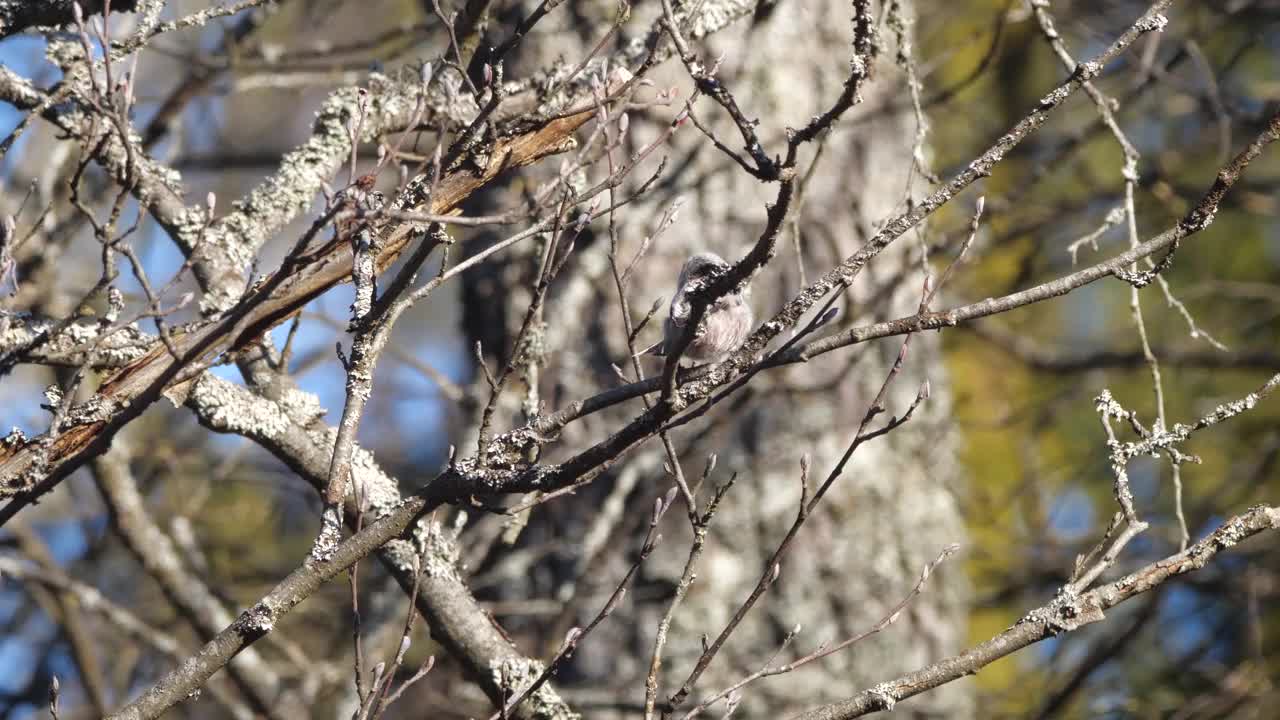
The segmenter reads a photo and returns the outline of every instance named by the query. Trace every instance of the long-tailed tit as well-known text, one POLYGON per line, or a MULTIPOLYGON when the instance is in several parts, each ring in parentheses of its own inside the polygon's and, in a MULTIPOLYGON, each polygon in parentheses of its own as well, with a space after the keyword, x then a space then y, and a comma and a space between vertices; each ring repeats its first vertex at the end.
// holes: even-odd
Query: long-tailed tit
MULTIPOLYGON (((681 356, 697 363, 718 362, 740 347, 749 334, 754 322, 754 315, 749 303, 750 287, 743 287, 741 291, 730 293, 719 298, 707 309, 693 337, 681 356)), ((729 265, 715 253, 703 252, 691 256, 682 266, 668 316, 664 323, 664 339, 641 353, 662 356, 667 355, 667 349, 675 344, 684 332, 691 310, 691 305, 686 295, 691 292, 695 283, 704 280, 714 273, 727 270, 729 265)))

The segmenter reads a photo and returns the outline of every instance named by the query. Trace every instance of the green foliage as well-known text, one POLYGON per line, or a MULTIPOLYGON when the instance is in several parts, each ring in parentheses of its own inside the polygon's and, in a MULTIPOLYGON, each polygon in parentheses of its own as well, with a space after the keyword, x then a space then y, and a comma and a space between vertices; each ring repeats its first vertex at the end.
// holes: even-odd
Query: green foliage
MULTIPOLYGON (((1026 611, 1048 601, 1069 575, 1075 556, 1097 543, 1116 508, 1105 435, 1092 401, 1106 387, 1149 428, 1158 417, 1151 375, 1142 360, 1127 285, 1111 277, 1067 295, 944 336, 971 484, 966 508, 972 542, 967 565, 977 592, 969 639, 980 642, 1006 628, 1026 611), (1017 337, 1056 357, 1097 360, 1072 370, 1038 367, 1004 346, 1017 337)), ((1141 153, 1135 195, 1137 235, 1143 241, 1172 226, 1199 200, 1224 162, 1256 135, 1262 99, 1275 96, 1277 27, 1196 4, 1177 7, 1154 55, 1155 68, 1190 50, 1147 87, 1140 87, 1142 46, 1111 66, 1098 87, 1121 102, 1116 120, 1141 153), (1214 93, 1232 115, 1216 115, 1214 93)), ((1155 283, 1138 292, 1146 328, 1160 365, 1167 421, 1185 423, 1256 389, 1280 368, 1257 359, 1280 347, 1280 230, 1276 218, 1280 154, 1273 149, 1252 165, 1209 229, 1183 242, 1165 279, 1200 328, 1230 348, 1224 353, 1193 333, 1155 283)), ((1081 248, 1074 267, 1066 246, 1103 224, 1109 210, 1124 205, 1123 156, 1114 137, 1099 126, 1094 104, 1081 91, 978 190, 988 198, 981 238, 945 293, 947 307, 1030 287, 1110 257, 1129 246, 1124 222, 1081 248)), ((1222 569, 1160 594, 1154 621, 1143 623, 1130 642, 1094 668, 1054 717, 1155 716, 1221 691, 1213 673, 1235 673, 1246 697, 1280 664, 1275 604, 1259 606, 1258 577, 1273 577, 1278 562, 1253 546, 1240 552, 1222 569)), ((931 141, 943 177, 967 163, 1067 75, 1022 3, 1013 3, 989 71, 929 111, 934 119, 931 141)), ((1274 396, 1249 413, 1195 435, 1183 450, 1202 460, 1181 466, 1182 502, 1193 539, 1212 529, 1222 518, 1280 494, 1280 404, 1274 396)), ((1064 639, 1061 650, 1033 649, 989 667, 978 676, 983 708, 993 715, 1032 716, 1107 639, 1122 635, 1133 611, 1127 607, 1099 629, 1064 639)), ((990 49, 994 21, 1010 4, 975 0, 921 20, 921 56, 938 60, 925 82, 926 97, 964 81, 990 49)), ((1153 527, 1122 556, 1119 568, 1131 568, 1179 550, 1171 462, 1163 458, 1130 463, 1140 513, 1153 527)), ((1109 9, 1058 3, 1051 10, 1069 51, 1084 60, 1146 7, 1122 2, 1109 9)), ((962 197, 955 209, 938 215, 933 232, 953 242, 933 259, 945 268, 966 231, 972 198, 962 197)))

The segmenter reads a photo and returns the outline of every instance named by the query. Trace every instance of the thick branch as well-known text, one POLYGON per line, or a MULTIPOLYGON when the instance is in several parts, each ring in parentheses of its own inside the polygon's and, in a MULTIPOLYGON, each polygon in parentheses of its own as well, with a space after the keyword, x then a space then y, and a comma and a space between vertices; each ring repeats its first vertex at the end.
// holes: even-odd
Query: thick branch
MULTIPOLYGON (((104 0, 0 0, 0 39, 13 35, 31 27, 44 26, 59 26, 73 23, 75 19, 72 8, 73 4, 80 4, 85 16, 102 13, 104 0)), ((133 12, 137 5, 137 0, 113 0, 110 4, 110 10, 114 12, 133 12)))
POLYGON ((400 535, 426 510, 423 501, 408 501, 394 514, 374 523, 338 546, 331 558, 301 567, 295 571, 208 643, 195 655, 167 675, 140 697, 118 712, 108 716, 112 720, 137 720, 159 717, 168 709, 188 697, 234 657, 255 641, 273 630, 276 623, 327 581, 347 569, 380 546, 400 535))
MULTIPOLYGON (((111 513, 116 529, 127 548, 158 584, 177 610, 190 622, 202 640, 208 640, 233 620, 232 616, 206 584, 187 569, 173 541, 158 526, 147 511, 128 463, 128 452, 119 449, 96 459, 92 465, 93 475, 111 513)), ((281 692, 284 686, 277 672, 259 653, 251 649, 235 659, 229 668, 232 678, 248 698, 258 713, 274 718, 287 718, 306 712, 296 692, 281 692)))
MULTIPOLYGON (((0 447, 0 496, 21 495, 0 512, 1 525, 23 505, 53 486, 89 458, 104 450, 114 433, 156 400, 165 387, 190 377, 180 377, 191 365, 243 347, 329 288, 348 279, 352 270, 351 247, 345 240, 337 239, 300 258, 290 257, 278 272, 244 297, 236 306, 216 319, 189 331, 172 335, 173 354, 162 344, 106 381, 91 399, 77 407, 73 426, 52 439, 49 465, 43 477, 28 477, 42 439, 0 447)), ((573 147, 573 132, 592 117, 591 111, 552 121, 532 131, 498 141, 485 167, 458 169, 441 179, 431 199, 430 212, 444 214, 454 209, 462 200, 510 169, 522 167, 573 147)), ((381 269, 391 264, 408 245, 415 232, 407 223, 389 234, 377 263, 381 269)))
MULTIPOLYGON (((321 412, 315 397, 294 388, 286 389, 278 399, 269 399, 207 373, 195 383, 185 402, 203 425, 215 431, 235 433, 257 442, 310 484, 319 493, 325 492, 336 429, 318 420, 321 412)), ((428 621, 433 639, 442 644, 497 706, 504 702, 503 690, 495 680, 493 667, 531 664, 502 633, 474 597, 449 557, 457 549, 439 546, 428 548, 423 566, 436 570, 421 575, 415 605, 428 621)), ((385 474, 369 452, 357 446, 352 457, 353 484, 360 488, 366 518, 397 512, 403 501, 397 480, 385 474)), ((414 549, 409 541, 397 540, 378 547, 376 557, 403 588, 412 588, 415 576, 414 549)), ((512 716, 520 718, 567 716, 568 708, 558 701, 550 686, 545 688, 512 716)), ((354 528, 359 509, 350 498, 344 516, 349 527, 354 528)))

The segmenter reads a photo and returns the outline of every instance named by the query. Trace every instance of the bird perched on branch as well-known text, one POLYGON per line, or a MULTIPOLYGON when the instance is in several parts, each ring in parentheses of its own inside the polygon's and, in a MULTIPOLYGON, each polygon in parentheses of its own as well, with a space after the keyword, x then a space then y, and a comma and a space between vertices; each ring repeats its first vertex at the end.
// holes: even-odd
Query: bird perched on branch
MULTIPOLYGON (((720 297, 708 308, 682 356, 697 363, 718 362, 741 346, 749 334, 754 322, 754 315, 749 303, 749 287, 745 287, 720 297)), ((664 339, 640 353, 664 357, 684 333, 691 310, 691 305, 687 295, 712 275, 729 270, 729 264, 716 254, 702 251, 690 257, 681 268, 676 288, 664 326, 664 339)))

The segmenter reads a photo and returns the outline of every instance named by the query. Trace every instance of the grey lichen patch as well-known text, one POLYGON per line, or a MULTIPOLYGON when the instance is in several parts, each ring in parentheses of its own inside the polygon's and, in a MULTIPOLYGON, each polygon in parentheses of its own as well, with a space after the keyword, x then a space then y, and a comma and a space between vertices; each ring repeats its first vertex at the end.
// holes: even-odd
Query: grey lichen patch
POLYGON ((1161 13, 1155 13, 1154 15, 1141 21, 1134 26, 1140 32, 1161 32, 1168 26, 1168 17, 1161 13))
MULTIPOLYGON (((384 517, 397 507, 403 499, 395 479, 389 475, 378 465, 372 453, 361 447, 357 446, 352 453, 351 466, 354 481, 348 492, 354 494, 357 490, 368 512, 375 518, 384 517)), ((330 452, 335 443, 337 436, 337 428, 326 426, 318 433, 317 444, 330 452)))
POLYGON ((419 522, 413 532, 415 541, 422 550, 422 571, 425 576, 434 578, 461 581, 458 572, 460 557, 460 550, 453 533, 445 529, 439 522, 431 521, 419 522))
MULTIPOLYGON (((179 172, 155 161, 144 152, 139 136, 130 125, 126 139, 121 137, 114 123, 91 120, 78 106, 69 103, 59 107, 57 123, 77 136, 84 147, 94 148, 99 161, 120 181, 131 177, 137 180, 134 192, 143 204, 150 206, 182 196, 182 180, 179 172), (123 143, 128 143, 132 152, 132 168, 130 164, 130 153, 123 143)), ((89 74, 89 67, 84 61, 84 49, 76 39, 52 39, 47 46, 46 57, 53 63, 64 70, 64 85, 82 98, 93 98, 102 91, 106 78, 98 78, 96 90, 89 74)))
POLYGON ((382 470, 371 454, 363 448, 357 447, 353 453, 352 466, 354 481, 361 489, 361 496, 375 518, 381 518, 390 513, 402 500, 396 481, 382 470))
MULTIPOLYGON (((50 62, 64 69, 83 63, 85 56, 84 48, 78 41, 69 36, 51 38, 47 45, 45 55, 50 62)), ((67 78, 73 80, 83 80, 83 73, 77 73, 78 77, 67 78)))
MULTIPOLYGON (((1198 424, 1202 427, 1206 427, 1216 424, 1255 407, 1261 398, 1257 392, 1248 394, 1240 399, 1223 404, 1214 409, 1211 413, 1200 420, 1198 424)), ((1190 435, 1194 428, 1180 424, 1175 426, 1174 433, 1180 436, 1190 435)))
MULTIPOLYGON (((497 686, 506 690, 509 697, 516 696, 535 681, 546 668, 540 661, 515 656, 492 660, 490 666, 492 680, 497 686)), ((529 716, 543 720, 575 720, 581 717, 567 708, 563 700, 548 683, 544 683, 533 695, 525 700, 521 706, 529 716)))
POLYGON ((1280 508, 1268 507, 1265 511, 1268 523, 1272 529, 1280 529, 1280 508))
MULTIPOLYGON (((7 67, 0 66, 0 82, 6 89, 6 100, 22 108, 34 107, 40 104, 43 99, 42 93, 26 79, 18 75, 7 67)), ((4 29, 0 27, 0 34, 4 29)))
POLYGON ((496 686, 509 690, 511 695, 517 694, 537 679, 545 669, 544 664, 536 660, 517 657, 508 657, 494 660, 490 665, 493 681, 496 686))
POLYGON ((1079 597, 1068 588, 1064 587, 1057 595, 1049 607, 1049 611, 1045 615, 1045 620, 1049 627, 1055 634, 1071 630, 1078 626, 1077 618, 1080 616, 1079 597))
POLYGON ((1062 85, 1041 98, 1039 102, 1039 107, 1042 112, 1057 106, 1067 98, 1072 92, 1074 88, 1070 85, 1062 85))
POLYGON ((887 711, 892 711, 896 704, 897 699, 894 687, 889 683, 885 682, 877 685, 868 690, 869 694, 875 697, 879 704, 880 708, 887 711))
POLYGON ((379 552, 382 559, 388 562, 401 572, 412 573, 414 568, 414 558, 419 554, 413 542, 401 539, 393 539, 382 546, 379 552))
POLYGON ((213 430, 244 435, 258 439, 276 439, 290 426, 290 420, 279 406, 267 399, 255 396, 229 382, 207 373, 196 379, 187 401, 188 405, 193 405, 213 430))
POLYGON ((1263 397, 1280 384, 1280 376, 1276 376, 1259 390, 1233 401, 1220 404, 1207 414, 1190 424, 1178 423, 1168 430, 1157 420, 1149 430, 1143 430, 1144 437, 1134 442, 1119 442, 1110 427, 1109 421, 1113 419, 1139 424, 1136 414, 1123 408, 1106 388, 1095 399, 1095 409, 1102 418, 1108 433, 1107 445, 1109 450, 1113 473, 1125 494, 1129 495, 1128 486, 1127 465, 1132 458, 1145 454, 1155 458, 1164 452, 1176 463, 1201 461, 1197 456, 1184 453, 1180 448, 1195 432, 1215 425, 1253 409, 1263 397))
POLYGON ((9 450, 19 449, 25 446, 28 441, 28 437, 20 427, 13 426, 7 434, 2 438, 0 438, 0 447, 9 450))
POLYGON ((1042 625, 1052 634, 1056 634, 1057 630, 1055 625, 1045 607, 1039 607, 1030 611, 1016 621, 1013 627, 1029 624, 1042 625))
POLYGON ((55 428, 56 432, 62 432, 72 427, 97 423, 105 422, 116 414, 120 408, 127 405, 109 398, 96 395, 73 407, 67 412, 59 425, 55 428))
POLYGON ((54 407, 58 406, 62 402, 64 395, 62 388, 55 384, 52 384, 45 387, 43 394, 48 406, 54 407))
POLYGON ((545 364, 545 356, 547 352, 546 335, 548 325, 545 321, 533 323, 530 327, 529 331, 523 338, 515 353, 515 365, 519 366, 534 365, 540 366, 545 364))
MULTIPOLYGON (((195 409, 205 423, 214 430, 239 434, 256 439, 277 442, 291 429, 303 429, 315 446, 330 454, 336 439, 337 429, 319 422, 326 412, 315 395, 294 387, 285 390, 277 400, 259 396, 239 386, 206 373, 190 383, 189 393, 179 399, 195 409)), ((351 492, 357 487, 369 511, 377 518, 383 517, 400 504, 402 498, 395 480, 382 470, 371 453, 357 446, 352 457, 352 468, 355 480, 351 492)))
MULTIPOLYGON (((312 136, 299 147, 283 156, 278 170, 244 198, 233 203, 233 212, 203 231, 199 255, 202 261, 211 265, 220 273, 242 273, 250 264, 258 251, 279 229, 305 211, 323 186, 350 152, 351 140, 347 129, 356 107, 356 88, 343 88, 330 95, 318 112, 312 136)), ((202 311, 208 312, 225 309, 235 302, 243 283, 219 282, 208 288, 207 296, 202 302, 202 311)), ((189 229, 199 232, 201 227, 189 225, 189 229)))
MULTIPOLYGON (((367 401, 371 395, 372 388, 373 370, 366 364, 351 367, 348 371, 346 386, 347 392, 363 403, 367 401)), ((368 302, 372 304, 372 286, 370 285, 368 291, 368 302)), ((367 314, 369 306, 361 309, 367 314)))
MULTIPOLYGON (((0 440, 0 457, 12 455, 26 447, 29 440, 26 433, 22 432, 22 428, 9 428, 9 433, 0 440)), ((26 489, 27 483, 22 474, 18 474, 17 477, 11 477, 0 479, 0 496, 9 495, 10 492, 26 489)))
POLYGON ((1018 624, 1033 622, 1042 624, 1048 634, 1055 635, 1074 630, 1082 626, 1104 619, 1104 614, 1097 604, 1097 599, 1089 595, 1082 596, 1076 593, 1068 586, 1064 586, 1047 606, 1037 608, 1026 615, 1018 624))
MULTIPOLYGON (((1247 514, 1237 516, 1214 532, 1212 536, 1213 548, 1214 553, 1233 547, 1244 539, 1252 535, 1253 531, 1246 520, 1247 514)), ((1269 514, 1268 519, 1274 522, 1275 518, 1269 514)), ((1273 509, 1271 513, 1276 513, 1273 509)))
POLYGON ((237 625, 242 632, 253 637, 259 637, 270 632, 274 626, 274 612, 265 602, 261 601, 241 614, 237 621, 237 625))
POLYGON ((549 436, 538 431, 539 422, 537 418, 528 424, 493 437, 481 450, 479 455, 457 461, 452 468, 454 472, 467 478, 468 482, 479 491, 506 491, 513 480, 530 469, 537 457, 540 447, 554 440, 554 436, 549 436))
POLYGON ((197 249, 203 242, 206 235, 205 230, 213 220, 210 209, 204 206, 193 205, 186 207, 180 212, 171 217, 169 221, 175 224, 171 229, 175 240, 186 253, 190 253, 197 249))
POLYGON ((244 198, 233 204, 234 212, 216 223, 212 233, 214 242, 225 249, 231 259, 247 264, 259 247, 282 225, 307 208, 322 186, 350 152, 350 139, 347 128, 356 106, 357 92, 355 88, 342 88, 329 96, 317 113, 311 137, 300 146, 283 157, 278 170, 244 198))
POLYGON ((321 529, 308 557, 308 564, 314 564, 326 562, 332 559, 342 541, 342 523, 339 507, 326 507, 322 514, 321 529))
MULTIPOLYGON (((549 69, 534 73, 530 77, 505 84, 505 93, 510 96, 529 91, 535 92, 540 101, 536 113, 546 116, 582 103, 590 97, 591 86, 610 68, 634 67, 648 54, 647 37, 640 33, 624 44, 619 51, 608 58, 592 58, 580 72, 574 63, 564 62, 554 63, 549 69)), ((675 9, 676 23, 687 30, 687 36, 694 38, 705 37, 733 22, 754 12, 756 4, 749 0, 709 0, 708 2, 683 5, 675 9), (690 6, 696 15, 690 17, 690 6)), ((661 61, 672 54, 671 42, 665 42, 659 47, 657 60, 661 61)))
MULTIPOLYGON (((482 465, 475 456, 455 462, 453 469, 455 474, 466 479, 470 486, 475 488, 477 493, 502 491, 508 489, 509 484, 520 472, 516 465, 502 458, 502 453, 493 454, 493 459, 490 465, 482 465)), ((526 464, 520 462, 519 467, 523 468, 526 464)), ((492 442, 497 442, 497 438, 492 442)))
POLYGON ((290 387, 283 392, 277 403, 295 424, 306 427, 319 420, 328 412, 321 404, 318 396, 295 387, 290 387))
MULTIPOLYGON (((304 143, 283 157, 278 170, 242 199, 234 203, 232 212, 205 230, 201 246, 202 259, 214 265, 219 273, 243 273, 263 245, 285 225, 307 210, 324 186, 347 159, 351 151, 351 129, 363 94, 368 104, 360 139, 368 142, 385 133, 401 129, 408 123, 418 102, 426 103, 426 121, 444 116, 454 123, 466 123, 479 111, 470 95, 457 92, 458 79, 446 74, 438 78, 424 99, 418 84, 395 83, 383 76, 372 76, 369 89, 346 87, 333 92, 317 111, 312 134, 304 143)), ((228 308, 237 298, 243 283, 219 283, 201 305, 206 312, 228 308)), ((199 233, 200 226, 188 225, 189 231, 199 233)))
POLYGON ((79 365, 89 361, 91 365, 101 368, 122 366, 144 355, 155 340, 132 324, 114 329, 97 321, 75 321, 55 334, 56 323, 52 320, 24 314, 0 312, 0 355, 17 353, 35 360, 70 365, 79 365))
POLYGON ((746 0, 711 0, 707 2, 693 5, 697 13, 695 17, 691 18, 689 36, 693 38, 699 38, 707 36, 721 29, 730 23, 755 11, 756 3, 746 0))
MULTIPOLYGON (((128 137, 130 145, 134 148, 135 160, 138 164, 138 175, 148 178, 148 182, 140 184, 137 190, 138 198, 146 205, 153 206, 161 202, 160 194, 174 194, 181 196, 183 189, 182 175, 178 171, 156 162, 142 151, 141 137, 131 130, 128 137)), ((113 136, 109 148, 114 158, 112 165, 119 172, 125 171, 127 164, 126 150, 120 142, 118 136, 113 136)))
POLYGON ((1077 67, 1077 76, 1083 81, 1091 80, 1097 77, 1101 72, 1103 68, 1102 64, 1094 61, 1080 63, 1077 67))

